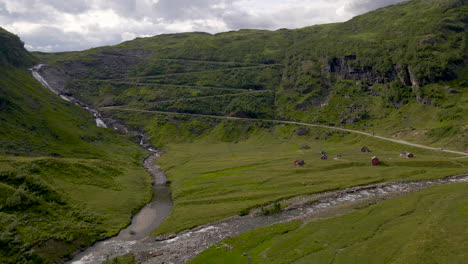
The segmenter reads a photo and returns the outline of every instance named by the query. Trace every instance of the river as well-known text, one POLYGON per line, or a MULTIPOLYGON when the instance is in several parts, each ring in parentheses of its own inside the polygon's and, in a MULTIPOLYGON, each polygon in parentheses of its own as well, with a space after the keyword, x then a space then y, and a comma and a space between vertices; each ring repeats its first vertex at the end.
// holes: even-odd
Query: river
POLYGON ((173 234, 156 237, 146 237, 138 240, 128 241, 122 240, 118 242, 114 241, 101 243, 95 250, 93 254, 89 254, 75 264, 88 263, 97 264, 112 258, 129 253, 134 254, 139 262, 146 264, 158 264, 165 263, 180 264, 185 263, 194 257, 199 253, 220 241, 229 237, 237 236, 248 231, 265 226, 290 221, 309 219, 334 210, 339 207, 358 203, 373 203, 424 189, 431 186, 464 182, 468 182, 468 174, 441 179, 412 182, 394 182, 354 187, 338 191, 314 194, 314 202, 302 202, 296 203, 281 211, 270 215, 254 214, 232 217, 173 234))
MULTIPOLYGON (((110 248, 117 248, 121 252, 125 252, 126 245, 134 243, 134 241, 144 238, 152 231, 161 224, 171 211, 173 204, 167 178, 156 163, 161 154, 158 150, 147 141, 144 133, 140 132, 130 131, 123 125, 116 126, 115 120, 113 125, 114 130, 118 130, 124 133, 131 133, 139 137, 141 146, 152 153, 143 163, 143 167, 153 176, 152 191, 152 200, 147 204, 136 214, 132 218, 131 224, 126 228, 120 231, 117 236, 101 241, 79 253, 69 262, 78 264, 85 263, 98 263, 102 262, 102 253, 104 247, 104 251, 110 248), (98 254, 101 258, 94 258, 98 254)), ((32 76, 45 87, 64 100, 77 105, 87 110, 94 118, 97 126, 103 128, 108 128, 100 113, 88 105, 78 100, 72 96, 62 94, 51 86, 40 73, 41 69, 46 65, 40 64, 30 69, 32 76)))

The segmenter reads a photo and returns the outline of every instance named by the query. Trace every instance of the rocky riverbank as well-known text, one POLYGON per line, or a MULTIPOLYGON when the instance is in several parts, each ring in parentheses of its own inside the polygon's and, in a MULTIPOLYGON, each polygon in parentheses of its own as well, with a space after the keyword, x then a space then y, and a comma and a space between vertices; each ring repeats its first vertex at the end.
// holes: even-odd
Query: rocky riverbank
MULTIPOLYGON (((403 195, 412 192, 416 192, 431 186, 461 182, 468 182, 468 175, 464 174, 443 179, 409 182, 395 182, 360 186, 338 191, 321 193, 305 197, 297 197, 284 202, 291 204, 283 210, 274 214, 266 215, 256 213, 244 216, 237 216, 211 223, 178 233, 154 237, 147 237, 137 241, 133 241, 131 245, 126 245, 125 249, 116 250, 108 256, 111 257, 131 253, 135 255, 137 260, 145 264, 178 263, 185 263, 207 248, 226 238, 239 235, 245 232, 264 226, 289 221, 305 221, 340 212, 343 208, 357 206, 366 206, 381 200, 403 195)), ((89 263, 99 263, 97 262, 85 262, 89 263)))

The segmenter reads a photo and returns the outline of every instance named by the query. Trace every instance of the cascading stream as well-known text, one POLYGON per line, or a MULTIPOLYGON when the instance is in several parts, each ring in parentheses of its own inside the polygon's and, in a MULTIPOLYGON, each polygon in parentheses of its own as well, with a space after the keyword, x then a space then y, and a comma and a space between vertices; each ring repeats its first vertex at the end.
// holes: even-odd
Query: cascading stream
MULTIPOLYGON (((167 178, 156 164, 156 160, 162 153, 148 143, 144 134, 140 132, 132 132, 140 138, 140 146, 146 149, 152 153, 143 163, 143 167, 153 176, 153 184, 152 189, 153 193, 151 201, 147 204, 136 214, 132 218, 131 224, 120 232, 117 236, 101 241, 81 252, 74 257, 71 263, 96 263, 93 259, 93 255, 101 255, 101 246, 122 248, 126 245, 143 238, 161 224, 171 211, 173 204, 170 189, 167 183, 167 178)), ((107 128, 107 124, 103 121, 100 113, 89 106, 79 101, 74 97, 62 94, 52 87, 49 84, 40 73, 41 69, 46 65, 40 64, 30 69, 32 76, 45 87, 64 100, 75 104, 85 109, 92 114, 98 127, 107 128)), ((126 133, 131 133, 125 126, 119 124, 120 130, 126 133)), ((114 126, 115 130, 119 129, 114 126)))

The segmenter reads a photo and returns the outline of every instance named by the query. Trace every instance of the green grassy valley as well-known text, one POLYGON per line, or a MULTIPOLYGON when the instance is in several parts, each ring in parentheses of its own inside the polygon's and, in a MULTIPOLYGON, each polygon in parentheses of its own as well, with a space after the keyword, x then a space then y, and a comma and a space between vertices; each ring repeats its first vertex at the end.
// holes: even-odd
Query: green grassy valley
POLYGON ((126 120, 151 120, 130 123, 136 126, 147 124, 145 128, 152 141, 168 150, 159 163, 172 182, 171 187, 175 205, 170 217, 156 230, 155 234, 178 231, 198 225, 236 215, 246 214, 253 208, 284 199, 305 194, 315 193, 380 182, 432 179, 466 173, 467 159, 455 154, 447 154, 394 143, 366 136, 351 134, 347 132, 292 125, 277 125, 261 121, 249 120, 222 120, 211 117, 192 117, 182 114, 176 114, 170 117, 160 113, 131 112, 123 110, 111 109, 114 116, 126 120), (371 165, 371 156, 378 156, 383 162, 383 166, 376 167, 371 165), (408 151, 415 154, 415 159, 400 158, 399 152, 408 151), (305 160, 305 167, 295 168, 293 162, 299 159, 305 160), (320 160, 319 150, 329 155, 329 160, 320 160), (360 152, 363 146, 367 146, 372 152, 366 153, 360 152))
MULTIPOLYGON (((151 198, 151 177, 141 165, 150 153, 138 145, 138 139, 110 128, 98 128, 91 114, 73 103, 67 102, 40 85, 27 69, 38 63, 47 64, 38 71, 59 94, 74 97, 98 110, 104 118, 113 118, 133 131, 144 132, 145 139, 165 153, 156 162, 169 179, 173 204, 172 211, 164 222, 149 234, 152 238, 132 242, 130 251, 106 254, 107 263, 151 263, 173 251, 147 247, 151 242, 160 247, 188 238, 175 233, 231 217, 275 213, 287 207, 290 199, 355 187, 388 182, 429 180, 467 174, 468 127, 467 6, 463 0, 411 0, 361 15, 346 22, 272 31, 247 29, 215 34, 198 32, 161 35, 83 51, 51 53, 27 52, 18 37, 0 29, 0 236, 0 263, 60 263, 99 240, 115 235, 130 222, 130 218, 151 198), (425 145, 431 149, 385 140, 377 136, 425 145), (400 157, 402 151, 414 153, 414 158, 400 157), (373 155, 380 159, 380 166, 371 165, 373 155), (305 166, 294 166, 294 160, 305 160, 305 166), (360 151, 365 145, 371 152, 360 151), (109 256, 124 255, 112 260, 109 256)), ((197 256, 191 263, 463 263, 467 253, 466 214, 467 182, 442 185, 369 202, 363 201, 337 206, 314 218, 298 219, 260 228, 219 242, 197 256)))
POLYGON ((405 180, 410 181, 435 178, 466 173, 467 159, 456 159, 459 155, 445 155, 364 137, 311 129, 308 136, 298 136, 296 126, 283 126, 273 127, 268 131, 257 131, 252 133, 248 139, 237 142, 212 143, 219 131, 233 124, 221 123, 203 138, 192 143, 169 145, 168 151, 159 162, 171 181, 171 185, 175 206, 169 218, 155 231, 160 233, 177 231, 194 226, 235 215, 248 213, 250 209, 287 198, 305 194, 316 193, 374 183, 405 180), (402 148, 416 154, 418 159, 412 160, 398 157, 402 148), (376 167, 371 165, 371 157, 376 155, 384 162, 383 166, 376 167), (293 162, 299 159, 305 160, 305 167, 295 168, 293 162), (329 156, 329 160, 320 160, 320 149, 329 156), (369 153, 359 152, 362 146, 367 146, 373 151, 369 153), (314 139, 317 137, 328 137, 328 140, 314 139), (334 159, 337 154, 342 157, 334 159), (184 166, 178 166, 182 161, 184 166))
MULTIPOLYGON (((8 56, 0 56, 4 64, 0 66, 0 246, 0 263, 49 263, 59 261, 81 248, 88 246, 97 240, 117 234, 120 229, 129 223, 131 217, 150 197, 150 177, 141 166, 142 160, 149 154, 124 136, 118 135, 109 129, 98 128, 90 114, 77 106, 63 100, 39 84, 24 67, 33 65, 32 56, 23 49, 19 42, 12 49, 19 52, 8 51, 8 56)), ((3 32, 0 38, 14 38, 3 32)))

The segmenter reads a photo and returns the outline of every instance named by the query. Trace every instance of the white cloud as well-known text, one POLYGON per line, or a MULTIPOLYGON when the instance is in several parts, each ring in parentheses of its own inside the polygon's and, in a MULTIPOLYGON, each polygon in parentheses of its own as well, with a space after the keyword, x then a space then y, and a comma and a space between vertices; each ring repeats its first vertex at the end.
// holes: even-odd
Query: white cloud
POLYGON ((214 33, 245 28, 274 29, 283 28, 296 28, 316 24, 344 21, 356 15, 390 4, 393 4, 404 0, 245 0, 113 0, 0 0, 0 25, 6 29, 20 36, 27 43, 26 47, 31 50, 54 51, 79 50, 104 45, 109 45, 136 38, 160 34, 193 31, 202 31, 214 33))

